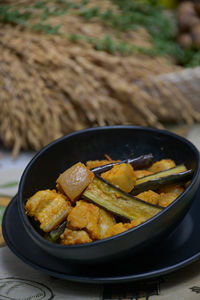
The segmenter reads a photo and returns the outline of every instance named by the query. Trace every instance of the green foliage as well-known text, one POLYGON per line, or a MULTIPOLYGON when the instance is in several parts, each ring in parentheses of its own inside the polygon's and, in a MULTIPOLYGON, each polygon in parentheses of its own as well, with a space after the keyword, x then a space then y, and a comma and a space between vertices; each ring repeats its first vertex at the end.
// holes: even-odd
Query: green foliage
POLYGON ((0 188, 7 188, 16 186, 20 183, 15 181, 14 182, 10 182, 0 185, 0 188))
POLYGON ((92 7, 91 9, 82 8, 81 13, 80 11, 80 16, 84 17, 85 19, 89 20, 95 17, 99 17, 100 8, 97 5, 96 7, 92 7))
POLYGON ((44 32, 46 34, 52 35, 57 34, 58 34, 61 26, 60 25, 54 26, 53 26, 50 24, 44 24, 40 22, 32 26, 32 29, 37 31, 44 32))
POLYGON ((5 5, 0 7, 0 22, 3 23, 8 23, 15 24, 24 25, 29 18, 31 18, 31 13, 27 11, 23 12, 15 11, 15 10, 13 11, 9 5, 5 5))

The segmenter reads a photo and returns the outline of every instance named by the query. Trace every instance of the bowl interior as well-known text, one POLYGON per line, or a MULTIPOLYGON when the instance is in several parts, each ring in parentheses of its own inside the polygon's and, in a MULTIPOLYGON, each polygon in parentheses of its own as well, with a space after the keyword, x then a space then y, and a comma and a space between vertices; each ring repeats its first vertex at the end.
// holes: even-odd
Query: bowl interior
POLYGON ((129 126, 115 126, 111 127, 105 127, 89 129, 73 133, 58 140, 52 143, 46 147, 35 156, 29 164, 24 173, 20 182, 19 197, 23 202, 23 206, 28 198, 34 194, 37 190, 52 189, 56 187, 56 180, 61 173, 74 164, 80 161, 83 162, 90 160, 105 159, 104 155, 107 154, 113 159, 123 159, 144 154, 151 153, 155 156, 155 161, 164 158, 171 158, 178 164, 184 163, 188 168, 192 168, 195 172, 199 163, 199 159, 196 148, 184 139, 173 134, 155 129, 129 126))

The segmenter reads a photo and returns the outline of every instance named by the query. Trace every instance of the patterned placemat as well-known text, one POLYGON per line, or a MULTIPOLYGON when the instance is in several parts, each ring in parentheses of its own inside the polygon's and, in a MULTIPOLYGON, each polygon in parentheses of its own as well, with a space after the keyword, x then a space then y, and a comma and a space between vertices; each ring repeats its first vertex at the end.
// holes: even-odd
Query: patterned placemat
POLYGON ((5 244, 2 234, 2 228, 1 226, 3 215, 4 212, 6 207, 10 201, 11 198, 10 197, 6 197, 0 196, 0 247, 4 245, 5 244))
POLYGON ((4 246, 5 244, 4 240, 3 240, 1 224, 2 224, 3 213, 4 213, 6 207, 14 195, 16 195, 18 188, 18 186, 20 179, 25 167, 32 157, 34 153, 32 152, 22 152, 15 161, 14 161, 10 152, 11 151, 7 151, 0 148, 0 247, 4 246))

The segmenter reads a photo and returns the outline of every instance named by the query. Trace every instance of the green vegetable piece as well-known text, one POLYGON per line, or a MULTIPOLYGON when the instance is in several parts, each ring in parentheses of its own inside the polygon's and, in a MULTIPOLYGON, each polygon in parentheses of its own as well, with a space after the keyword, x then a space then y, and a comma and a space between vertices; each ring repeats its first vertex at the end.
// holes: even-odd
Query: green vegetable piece
POLYGON ((46 239, 52 242, 56 242, 60 237, 60 236, 64 231, 66 227, 67 221, 64 221, 59 227, 54 230, 50 231, 50 232, 46 237, 46 239))
POLYGON ((169 184, 180 183, 185 182, 191 178, 193 173, 194 172, 190 169, 188 171, 184 165, 179 165, 179 166, 163 171, 155 173, 156 174, 149 175, 136 180, 136 184, 134 188, 131 192, 132 195, 136 195, 146 190, 154 190, 162 186, 169 184))
POLYGON ((102 179, 95 177, 92 182, 85 191, 82 196, 86 199, 106 209, 114 214, 130 220, 141 218, 145 220, 149 219, 161 211, 162 209, 161 207, 148 203, 137 198, 131 195, 127 194, 112 186, 108 184, 102 179))

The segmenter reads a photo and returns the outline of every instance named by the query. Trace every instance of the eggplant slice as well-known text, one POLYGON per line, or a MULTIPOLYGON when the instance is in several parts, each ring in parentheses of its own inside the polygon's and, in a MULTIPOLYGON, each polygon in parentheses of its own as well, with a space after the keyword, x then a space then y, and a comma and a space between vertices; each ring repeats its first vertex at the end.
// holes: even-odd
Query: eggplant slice
POLYGON ((136 184, 134 188, 131 192, 132 195, 136 195, 142 192, 149 190, 155 190, 161 187, 169 184, 182 183, 187 181, 191 179, 193 172, 191 169, 187 170, 187 169, 183 164, 173 168, 163 171, 155 173, 154 174, 143 177, 136 180, 136 184))
POLYGON ((125 193, 116 188, 110 184, 109 184, 99 177, 95 177, 92 182, 85 191, 82 196, 86 199, 102 207, 116 215, 129 220, 136 220, 143 217, 144 221, 151 218, 161 211, 163 208, 146 202, 137 198, 134 196, 125 193))
POLYGON ((140 157, 126 159, 116 163, 112 163, 101 166, 94 168, 91 169, 91 171, 95 174, 100 174, 109 170, 116 164, 120 164, 125 163, 130 164, 132 165, 134 169, 142 169, 150 167, 153 163, 154 157, 152 153, 144 155, 138 156, 140 157))

